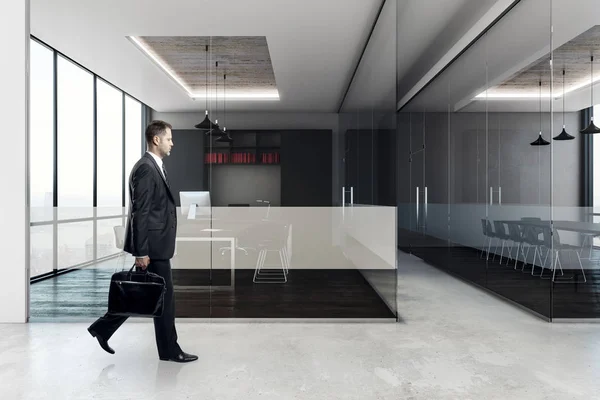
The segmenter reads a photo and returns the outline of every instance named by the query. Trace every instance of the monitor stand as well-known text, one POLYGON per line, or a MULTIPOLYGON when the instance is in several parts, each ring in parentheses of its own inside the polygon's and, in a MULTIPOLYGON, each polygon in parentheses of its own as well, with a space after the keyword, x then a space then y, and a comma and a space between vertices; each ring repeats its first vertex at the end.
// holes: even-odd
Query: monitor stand
POLYGON ((187 219, 188 218, 189 221, 190 219, 194 220, 196 216, 196 204, 191 204, 189 208, 187 219))

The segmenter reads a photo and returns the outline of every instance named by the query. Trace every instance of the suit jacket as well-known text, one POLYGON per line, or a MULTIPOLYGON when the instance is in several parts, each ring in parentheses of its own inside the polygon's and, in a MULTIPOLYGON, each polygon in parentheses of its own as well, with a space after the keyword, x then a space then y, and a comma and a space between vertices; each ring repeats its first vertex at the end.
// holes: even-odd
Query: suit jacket
POLYGON ((130 201, 129 214, 125 237, 124 250, 134 256, 149 256, 151 260, 167 260, 172 258, 174 254, 177 225, 176 205, 174 196, 167 184, 157 163, 150 154, 145 153, 143 157, 136 163, 131 172, 129 180, 130 201))

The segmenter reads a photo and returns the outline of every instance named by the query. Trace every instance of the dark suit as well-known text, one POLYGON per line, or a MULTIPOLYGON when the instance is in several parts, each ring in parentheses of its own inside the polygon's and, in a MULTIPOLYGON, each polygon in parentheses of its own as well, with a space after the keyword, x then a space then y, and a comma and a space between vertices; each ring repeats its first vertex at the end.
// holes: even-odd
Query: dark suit
MULTIPOLYGON (((134 166, 129 178, 130 201, 129 215, 125 238, 124 250, 136 257, 149 256, 150 260, 148 271, 159 274, 165 279, 167 289, 164 301, 164 308, 162 316, 154 319, 155 333, 159 357, 166 358, 178 355, 182 351, 177 343, 177 335, 174 322, 175 312, 173 287, 170 260, 174 254, 177 223, 176 208, 174 196, 167 184, 158 165, 151 155, 147 153, 134 166)), ((107 341, 128 317, 116 316, 108 313, 96 321, 90 328, 107 341)))

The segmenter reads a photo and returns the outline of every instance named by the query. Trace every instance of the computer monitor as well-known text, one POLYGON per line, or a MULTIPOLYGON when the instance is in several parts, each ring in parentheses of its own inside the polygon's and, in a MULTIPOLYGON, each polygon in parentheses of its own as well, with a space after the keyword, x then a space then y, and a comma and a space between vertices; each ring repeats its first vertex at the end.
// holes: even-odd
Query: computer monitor
POLYGON ((190 191, 186 192, 182 191, 180 193, 181 213, 191 219, 195 219, 196 216, 211 216, 211 209, 210 192, 206 191, 190 191))

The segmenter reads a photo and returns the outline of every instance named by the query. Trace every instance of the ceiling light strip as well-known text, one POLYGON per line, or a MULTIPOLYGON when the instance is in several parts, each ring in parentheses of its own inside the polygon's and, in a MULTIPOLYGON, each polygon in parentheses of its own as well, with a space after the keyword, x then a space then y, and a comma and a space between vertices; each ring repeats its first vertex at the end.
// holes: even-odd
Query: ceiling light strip
POLYGON ((163 62, 156 56, 137 38, 133 36, 129 36, 130 40, 135 44, 148 56, 162 69, 177 83, 183 88, 191 98, 192 94, 188 87, 184 84, 182 80, 169 69, 164 62, 163 62))
MULTIPOLYGON (((475 100, 491 99, 489 100, 500 99, 538 99, 540 95, 539 94, 518 92, 519 93, 512 93, 508 92, 504 93, 488 93, 486 97, 486 90, 474 97, 475 100)), ((563 92, 566 94, 586 87, 590 87, 590 83, 584 82, 571 87, 571 88, 563 92)), ((550 93, 543 93, 541 98, 551 98, 550 93)), ((561 93, 556 93, 552 98, 559 98, 564 95, 561 93)), ((593 80, 593 84, 597 83, 600 79, 600 75, 593 80)))

